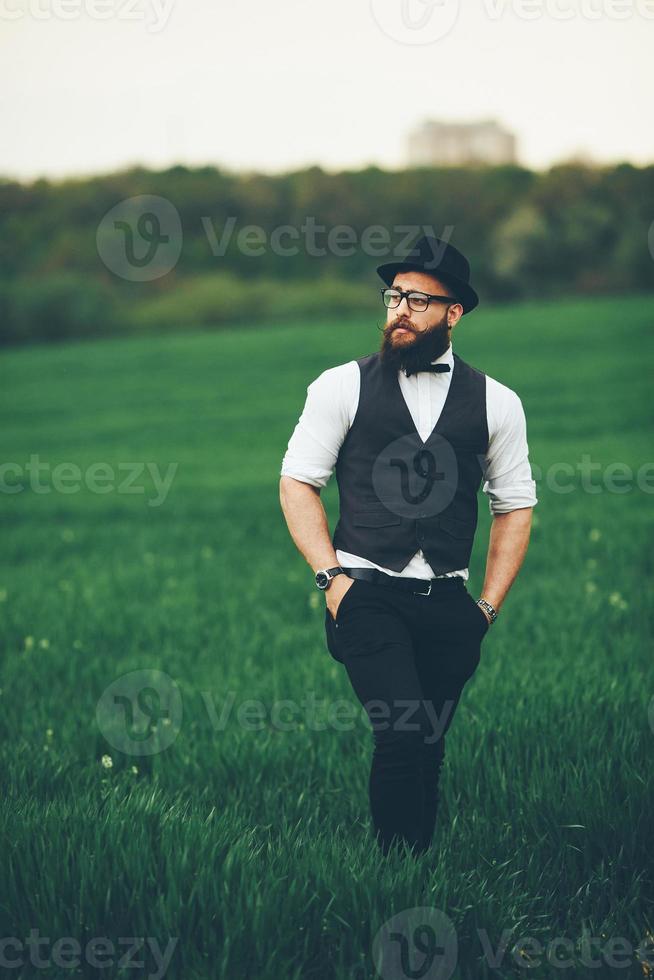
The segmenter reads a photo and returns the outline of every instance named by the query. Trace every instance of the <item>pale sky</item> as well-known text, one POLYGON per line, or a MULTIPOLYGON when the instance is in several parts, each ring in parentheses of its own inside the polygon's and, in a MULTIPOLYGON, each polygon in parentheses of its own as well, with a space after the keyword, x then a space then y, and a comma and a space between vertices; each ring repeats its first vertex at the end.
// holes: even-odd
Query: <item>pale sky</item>
POLYGON ((460 0, 404 0, 135 0, 0 0, 0 175, 26 178, 106 172, 136 163, 158 168, 180 162, 276 172, 318 163, 330 170, 376 164, 391 168, 404 166, 408 129, 426 118, 460 121, 495 118, 517 134, 520 162, 538 168, 581 152, 600 162, 654 163, 654 127, 652 123, 652 53, 654 49, 654 0, 460 0))

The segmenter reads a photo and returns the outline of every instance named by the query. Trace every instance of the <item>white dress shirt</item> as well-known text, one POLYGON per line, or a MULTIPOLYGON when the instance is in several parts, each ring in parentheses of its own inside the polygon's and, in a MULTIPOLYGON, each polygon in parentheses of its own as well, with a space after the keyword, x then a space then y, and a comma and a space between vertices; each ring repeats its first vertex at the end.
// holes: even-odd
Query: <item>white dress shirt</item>
MULTIPOLYGON (((356 359, 327 369, 308 385, 305 406, 289 441, 280 473, 317 487, 324 487, 334 471, 340 448, 354 419, 359 400, 360 370, 356 359)), ((490 514, 504 513, 520 508, 533 507, 537 502, 535 482, 532 477, 528 454, 526 420, 521 400, 514 390, 486 375, 486 405, 489 440, 488 450, 482 465, 484 483, 481 489, 488 495, 490 514)), ((426 441, 436 425, 444 405, 455 368, 451 342, 448 349, 431 363, 444 362, 450 364, 450 373, 420 372, 407 377, 402 368, 398 372, 401 391, 422 440, 426 441)), ((391 575, 421 578, 435 578, 422 550, 418 550, 400 573, 339 549, 335 549, 339 564, 345 567, 373 567, 391 575)), ((468 568, 444 573, 468 578, 468 568)))

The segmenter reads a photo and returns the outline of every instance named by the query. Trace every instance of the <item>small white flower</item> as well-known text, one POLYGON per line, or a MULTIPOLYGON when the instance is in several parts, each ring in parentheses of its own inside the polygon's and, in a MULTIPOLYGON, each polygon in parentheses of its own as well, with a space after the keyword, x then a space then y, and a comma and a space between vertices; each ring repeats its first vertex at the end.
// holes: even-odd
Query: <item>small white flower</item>
POLYGON ((610 594, 609 599, 609 603, 620 610, 624 610, 628 608, 628 604, 619 592, 616 591, 610 594))
POLYGON ((590 541, 595 542, 599 541, 601 537, 601 533, 599 529, 595 528, 592 528, 589 534, 590 541))
POLYGON ((101 757, 101 763, 104 768, 108 769, 113 767, 113 761, 111 755, 106 754, 101 757))
POLYGON ((39 647, 42 649, 48 649, 50 645, 49 640, 50 639, 44 638, 43 638, 39 640, 39 647))

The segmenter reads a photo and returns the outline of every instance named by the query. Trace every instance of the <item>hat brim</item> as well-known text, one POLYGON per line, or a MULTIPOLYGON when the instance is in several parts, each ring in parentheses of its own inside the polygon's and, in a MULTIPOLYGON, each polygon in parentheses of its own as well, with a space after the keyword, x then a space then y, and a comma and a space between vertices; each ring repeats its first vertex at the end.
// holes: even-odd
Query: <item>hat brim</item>
POLYGON ((419 271, 430 274, 439 279, 456 293, 459 301, 463 307, 464 315, 472 310, 479 304, 479 297, 475 290, 467 283, 457 277, 450 275, 441 274, 437 268, 431 272, 414 263, 408 262, 385 263, 378 267, 376 271, 387 286, 392 286, 395 277, 399 272, 412 271, 419 271))

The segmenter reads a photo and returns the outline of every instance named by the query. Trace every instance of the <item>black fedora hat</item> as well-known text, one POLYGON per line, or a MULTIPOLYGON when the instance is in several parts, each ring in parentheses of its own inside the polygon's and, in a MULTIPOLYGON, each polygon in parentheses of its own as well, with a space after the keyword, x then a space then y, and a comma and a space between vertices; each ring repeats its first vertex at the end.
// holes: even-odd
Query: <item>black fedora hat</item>
POLYGON ((479 303, 478 295, 469 283, 470 273, 470 266, 468 261, 460 251, 448 243, 433 236, 423 236, 416 243, 404 260, 383 264, 376 269, 378 273, 387 286, 392 286, 395 275, 403 271, 420 271, 433 275, 449 287, 463 307, 464 314, 474 309, 479 303))

